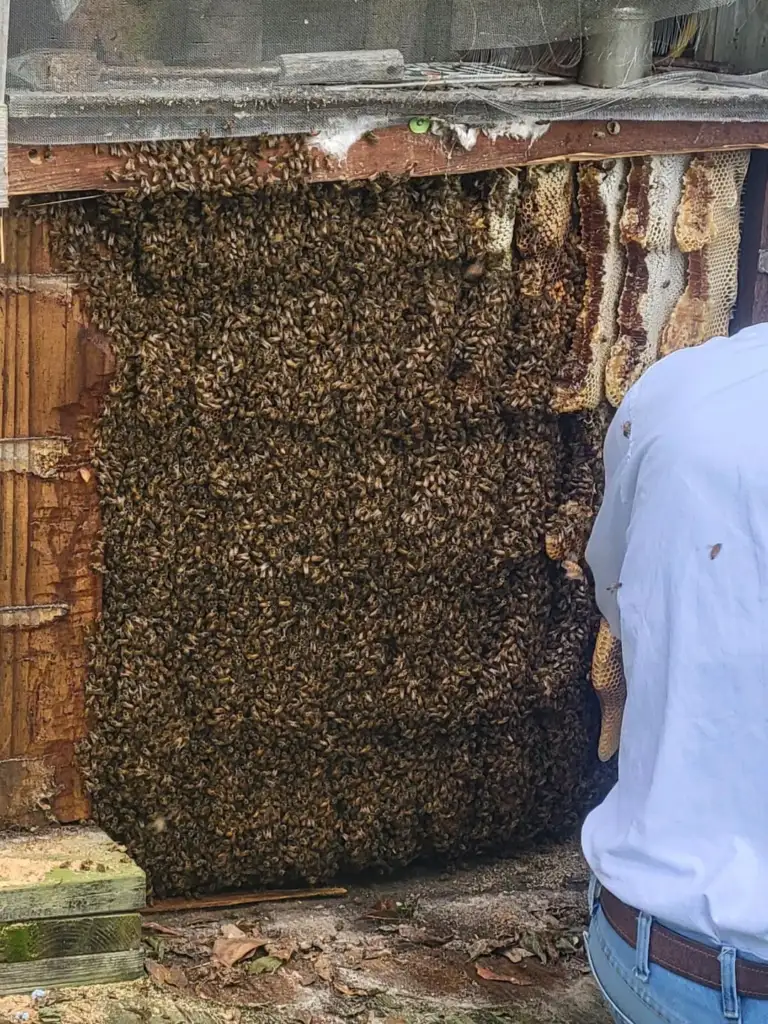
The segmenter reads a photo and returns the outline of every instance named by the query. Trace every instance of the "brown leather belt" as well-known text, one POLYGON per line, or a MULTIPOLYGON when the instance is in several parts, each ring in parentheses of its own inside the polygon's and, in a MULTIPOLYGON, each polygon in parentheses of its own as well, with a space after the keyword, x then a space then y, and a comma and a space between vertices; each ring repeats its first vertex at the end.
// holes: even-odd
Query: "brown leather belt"
MULTIPOLYGON (((653 922, 650 939, 649 960, 679 976, 716 990, 721 989, 721 968, 718 956, 718 950, 696 942, 653 922)), ((638 912, 624 904, 604 888, 600 895, 600 904, 608 922, 624 941, 634 948, 636 944, 638 912)), ((736 978, 737 990, 742 996, 759 999, 768 999, 768 964, 756 964, 737 957, 736 964, 736 978)))

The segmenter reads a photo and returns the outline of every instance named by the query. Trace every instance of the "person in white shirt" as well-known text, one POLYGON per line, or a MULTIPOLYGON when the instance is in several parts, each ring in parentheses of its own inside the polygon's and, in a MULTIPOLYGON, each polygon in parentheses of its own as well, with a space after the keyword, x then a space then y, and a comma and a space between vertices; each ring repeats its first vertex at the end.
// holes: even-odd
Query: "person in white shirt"
POLYGON ((594 975, 619 1023, 705 1024, 726 1021, 768 1024, 768 323, 670 355, 651 367, 628 393, 609 428, 605 446, 605 495, 587 550, 598 606, 622 649, 627 695, 620 740, 617 784, 583 824, 583 849, 594 876, 587 947, 594 975))

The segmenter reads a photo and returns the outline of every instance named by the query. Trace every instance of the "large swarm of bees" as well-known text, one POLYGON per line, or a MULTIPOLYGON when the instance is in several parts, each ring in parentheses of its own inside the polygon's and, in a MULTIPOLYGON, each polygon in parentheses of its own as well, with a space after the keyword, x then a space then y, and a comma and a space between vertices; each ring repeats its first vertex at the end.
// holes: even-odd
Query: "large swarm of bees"
POLYGON ((446 858, 495 850, 573 828, 603 782, 596 759, 599 718, 587 677, 597 618, 580 560, 602 486, 600 451, 606 425, 603 374, 621 333, 611 329, 627 267, 666 259, 667 221, 657 242, 637 233, 637 255, 627 254, 628 207, 654 169, 617 163, 574 171, 566 164, 461 178, 306 184, 301 155, 293 155, 266 180, 252 145, 195 143, 142 147, 132 157, 136 194, 61 208, 59 251, 87 287, 92 319, 113 341, 118 365, 99 425, 95 457, 103 520, 104 608, 92 649, 89 690, 92 731, 84 754, 99 822, 147 867, 156 893, 320 879, 355 868, 393 868, 425 855, 446 858))

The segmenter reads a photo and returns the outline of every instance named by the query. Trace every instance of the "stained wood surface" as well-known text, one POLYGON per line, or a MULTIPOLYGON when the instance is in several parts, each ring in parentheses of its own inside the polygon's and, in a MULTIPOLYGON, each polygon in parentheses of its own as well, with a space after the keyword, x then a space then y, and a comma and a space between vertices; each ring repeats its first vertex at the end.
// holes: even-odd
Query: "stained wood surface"
POLYGON ((143 976, 144 956, 141 950, 126 951, 49 959, 17 964, 0 964, 0 996, 29 992, 37 988, 51 989, 55 988, 112 983, 135 980, 143 976))
POLYGON ((58 828, 54 827, 27 834, 0 833, 0 922, 15 922, 121 913, 141 909, 146 903, 146 882, 144 874, 121 847, 108 838, 101 830, 92 827, 58 828))
POLYGON ((347 888, 333 887, 296 890, 269 890, 257 892, 234 892, 195 897, 173 897, 155 902, 145 908, 143 913, 150 915, 187 910, 213 909, 280 901, 310 899, 343 897, 348 894, 347 888))
POLYGON ((13 776, 24 780, 15 796, 0 793, 0 823, 38 823, 42 807, 63 822, 87 818, 89 806, 74 760, 74 745, 85 736, 84 682, 86 657, 85 638, 100 608, 100 580, 91 567, 100 522, 94 478, 88 466, 90 438, 98 405, 110 367, 108 353, 91 343, 76 293, 63 287, 51 263, 47 226, 10 214, 4 219, 6 261, 0 272, 0 446, 4 452, 30 453, 26 473, 19 458, 0 460, 0 779, 13 776), (45 609, 58 608, 56 615, 47 615, 45 609))
MULTIPOLYGON (((352 180, 386 174, 418 176, 461 173, 569 159, 576 161, 660 153, 683 153, 768 147, 768 122, 644 122, 564 121, 553 123, 539 139, 491 138, 481 134, 470 151, 429 134, 416 135, 405 125, 375 131, 376 139, 362 139, 351 146, 344 162, 319 157, 310 176, 312 180, 352 180)), ((77 145, 42 148, 11 146, 9 154, 10 193, 16 195, 61 191, 124 190, 128 184, 119 180, 128 156, 112 155, 105 146, 77 145), (106 175, 118 175, 115 182, 106 175)))
POLYGON ((0 925, 0 972, 3 964, 55 959, 61 957, 136 950, 141 948, 141 918, 138 913, 18 922, 0 925))

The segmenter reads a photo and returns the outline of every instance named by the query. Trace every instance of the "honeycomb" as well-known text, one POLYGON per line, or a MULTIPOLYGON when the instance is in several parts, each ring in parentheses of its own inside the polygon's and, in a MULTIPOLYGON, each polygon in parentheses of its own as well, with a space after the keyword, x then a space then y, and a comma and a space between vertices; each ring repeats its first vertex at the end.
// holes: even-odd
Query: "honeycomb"
POLYGON ((601 711, 601 729, 598 748, 599 759, 603 762, 609 761, 618 751, 626 696, 626 683, 624 673, 620 640, 612 635, 606 621, 601 620, 595 645, 591 673, 592 684, 598 697, 601 711))
POLYGON ((604 398, 605 369, 609 353, 617 334, 616 312, 624 276, 624 253, 619 234, 619 226, 626 193, 627 161, 619 160, 605 164, 581 164, 578 176, 578 199, 581 218, 581 240, 587 271, 584 301, 571 348, 554 390, 553 407, 557 412, 566 413, 596 408, 604 398))
POLYGON ((571 218, 573 171, 559 166, 509 174, 307 185, 298 151, 270 183, 260 178, 261 157, 249 144, 200 141, 131 149, 135 193, 60 206, 55 234, 58 254, 85 284, 90 317, 113 338, 117 370, 98 425, 94 458, 103 525, 103 613, 92 641, 87 690, 92 729, 82 752, 98 820, 146 869, 156 894, 317 880, 355 869, 392 869, 425 855, 443 859, 499 850, 574 828, 605 780, 595 759, 600 715, 586 679, 598 621, 586 578, 565 573, 545 552, 547 525, 577 509, 581 530, 600 500, 603 411, 558 416, 550 407, 553 384, 583 304, 585 268, 571 218))
POLYGON ((684 258, 674 237, 674 225, 682 193, 683 177, 689 158, 684 156, 655 156, 646 158, 633 158, 628 178, 626 203, 621 221, 621 235, 626 248, 626 273, 619 305, 619 335, 611 348, 606 367, 605 380, 606 396, 613 406, 618 406, 629 388, 658 357, 663 330, 685 287, 684 258))
POLYGON ((494 254, 500 254, 507 263, 510 262, 519 192, 519 176, 517 172, 509 171, 506 177, 500 179, 495 190, 496 194, 490 204, 488 236, 488 252, 494 254))
POLYGON ((712 337, 726 335, 737 293, 741 196, 750 156, 747 150, 695 156, 686 174, 684 189, 675 227, 675 232, 679 247, 687 256, 687 286, 672 313, 663 333, 660 349, 662 355, 681 348, 697 345, 712 337))

